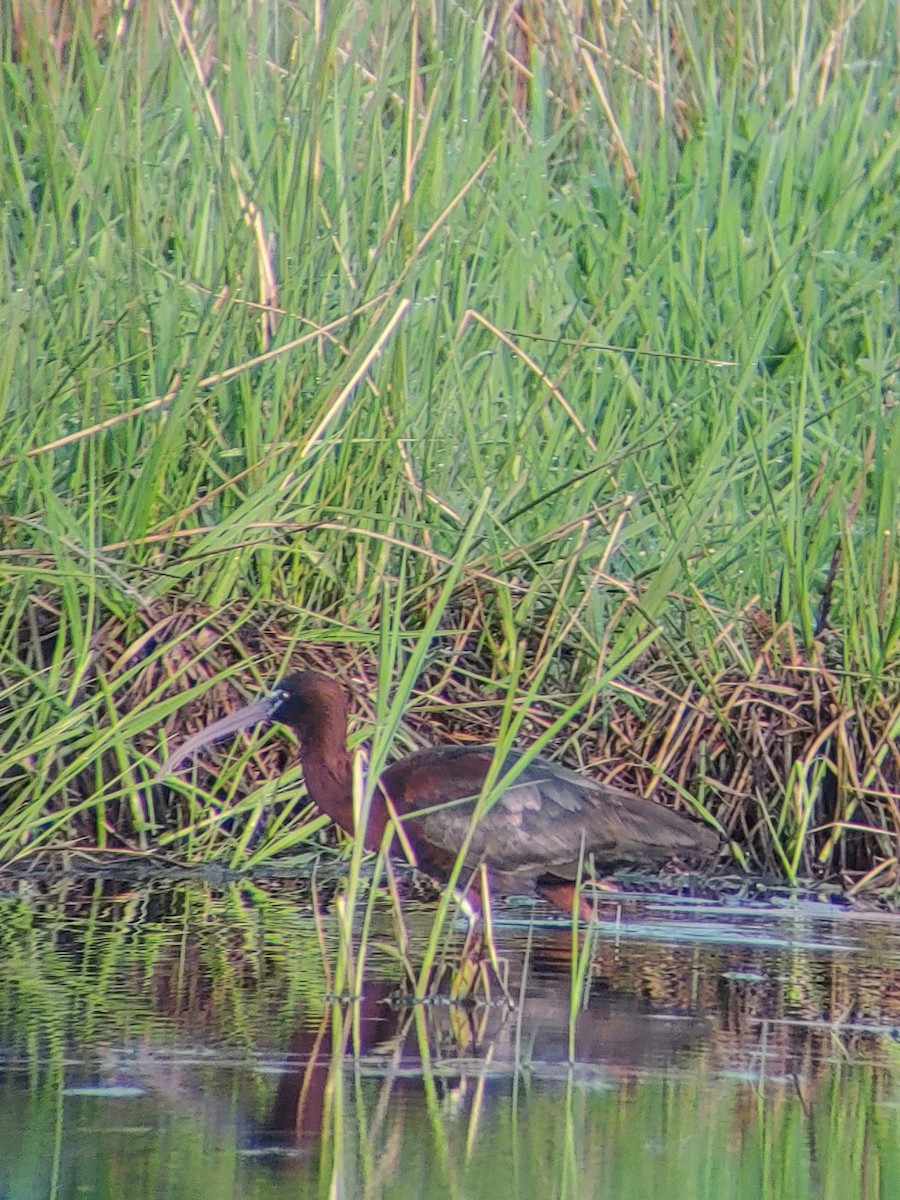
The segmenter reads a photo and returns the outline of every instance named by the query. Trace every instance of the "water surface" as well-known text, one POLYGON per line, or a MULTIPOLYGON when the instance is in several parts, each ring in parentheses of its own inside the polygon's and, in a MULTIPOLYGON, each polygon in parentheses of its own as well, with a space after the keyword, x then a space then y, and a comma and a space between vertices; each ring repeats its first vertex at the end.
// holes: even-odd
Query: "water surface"
MULTIPOLYGON (((810 899, 751 904, 654 896, 603 899, 587 994, 573 1003, 572 929, 541 910, 511 906, 499 914, 495 934, 517 1005, 511 1011, 492 986, 493 1002, 469 1010, 443 1003, 414 1007, 398 999, 404 976, 391 912, 376 914, 362 997, 354 1004, 332 997, 340 954, 335 910, 316 916, 297 890, 284 883, 147 887, 87 880, 17 887, 0 906, 0 1198, 41 1197, 356 1197, 667 1197, 894 1198, 900 1169, 900 927, 890 914, 859 915, 810 899)), ((408 918, 414 959, 427 938, 434 910, 423 906, 408 918)))

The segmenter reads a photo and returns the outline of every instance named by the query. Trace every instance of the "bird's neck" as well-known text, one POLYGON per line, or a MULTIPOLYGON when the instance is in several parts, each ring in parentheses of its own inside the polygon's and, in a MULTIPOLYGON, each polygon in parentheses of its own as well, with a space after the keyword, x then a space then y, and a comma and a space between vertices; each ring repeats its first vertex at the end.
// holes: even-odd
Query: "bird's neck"
MULTIPOLYGON (((303 758, 303 769, 309 797, 316 807, 352 836, 355 835, 352 768, 351 759, 344 739, 324 738, 317 741, 314 746, 307 745, 303 758)), ((385 823, 384 801, 377 790, 373 798, 366 830, 365 845, 370 852, 378 850, 385 823)))

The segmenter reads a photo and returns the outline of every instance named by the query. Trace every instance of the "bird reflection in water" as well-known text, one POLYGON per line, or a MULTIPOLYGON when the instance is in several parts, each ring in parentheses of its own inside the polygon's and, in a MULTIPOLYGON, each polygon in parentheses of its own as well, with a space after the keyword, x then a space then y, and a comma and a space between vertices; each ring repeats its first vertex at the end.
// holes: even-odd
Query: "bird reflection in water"
POLYGON ((477 1123, 495 1103, 506 1103, 519 1075, 556 1082, 572 1076, 599 1086, 614 1086, 670 1064, 700 1046, 710 1030, 703 1018, 668 1013, 635 994, 595 993, 570 1021, 568 978, 561 976, 531 976, 518 1012, 495 1004, 466 1011, 448 1004, 409 1005, 395 999, 393 984, 368 983, 365 996, 351 1005, 330 1005, 317 1026, 299 1025, 265 1127, 259 1131, 256 1151, 308 1155, 320 1144, 323 1158, 335 1154, 332 1132, 348 1115, 342 1111, 350 1079, 378 1088, 366 1129, 371 1148, 389 1144, 388 1123, 402 1123, 407 1109, 420 1109, 422 1096, 429 1093, 440 1121, 468 1121, 470 1139, 477 1123))

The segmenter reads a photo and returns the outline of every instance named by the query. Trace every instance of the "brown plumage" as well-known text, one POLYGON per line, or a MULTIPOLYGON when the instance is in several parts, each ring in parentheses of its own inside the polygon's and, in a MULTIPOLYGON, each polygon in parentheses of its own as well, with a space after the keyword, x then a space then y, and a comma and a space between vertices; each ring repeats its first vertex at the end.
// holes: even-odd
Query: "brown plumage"
MULTIPOLYGON (((467 872, 484 863, 502 892, 533 890, 569 912, 580 857, 592 858, 600 871, 627 864, 660 864, 674 857, 709 857, 718 849, 719 838, 711 828, 646 799, 594 781, 540 757, 527 764, 477 825, 464 863, 467 872)), ((389 766, 380 776, 370 809, 364 845, 377 851, 390 818, 384 795, 388 795, 422 870, 445 881, 468 832, 471 816, 494 756, 492 746, 454 747, 421 750, 389 766)), ((352 767, 346 741, 348 714, 346 694, 337 682, 311 670, 287 676, 265 700, 252 704, 202 730, 176 750, 159 772, 162 778, 202 746, 229 733, 264 721, 284 723, 296 730, 309 799, 347 832, 353 833, 352 767)), ((503 773, 520 757, 513 752, 505 759, 503 773)))

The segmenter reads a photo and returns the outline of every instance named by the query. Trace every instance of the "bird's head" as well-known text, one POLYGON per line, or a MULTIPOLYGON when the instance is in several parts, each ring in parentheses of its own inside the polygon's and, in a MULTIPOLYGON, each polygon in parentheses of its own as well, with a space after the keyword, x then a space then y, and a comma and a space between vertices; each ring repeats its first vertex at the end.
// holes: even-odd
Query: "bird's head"
POLYGON ((292 727, 304 746, 311 747, 345 740, 348 710, 346 695, 337 682, 317 672, 307 670, 285 676, 268 695, 231 713, 197 732, 174 750, 157 773, 156 782, 161 781, 204 747, 233 733, 254 727, 259 724, 277 722, 292 727))

